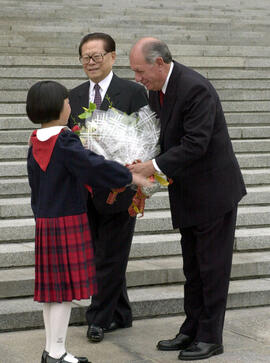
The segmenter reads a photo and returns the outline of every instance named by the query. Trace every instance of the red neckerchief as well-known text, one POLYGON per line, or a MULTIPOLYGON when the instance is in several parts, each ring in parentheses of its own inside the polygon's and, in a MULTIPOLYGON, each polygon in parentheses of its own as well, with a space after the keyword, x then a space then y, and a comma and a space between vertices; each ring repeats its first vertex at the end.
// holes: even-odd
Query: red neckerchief
POLYGON ((52 136, 47 140, 43 141, 38 140, 37 135, 36 137, 37 130, 34 130, 30 138, 30 144, 32 144, 32 150, 33 156, 36 161, 42 170, 45 172, 47 168, 50 161, 55 144, 59 135, 63 130, 64 129, 62 129, 59 134, 52 136))

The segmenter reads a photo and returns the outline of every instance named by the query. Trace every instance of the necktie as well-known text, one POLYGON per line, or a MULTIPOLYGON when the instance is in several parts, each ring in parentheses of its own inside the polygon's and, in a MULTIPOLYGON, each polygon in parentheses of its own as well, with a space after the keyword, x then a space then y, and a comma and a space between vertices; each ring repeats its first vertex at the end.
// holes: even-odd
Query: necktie
POLYGON ((159 96, 160 104, 161 108, 163 106, 164 98, 164 93, 161 91, 159 91, 159 96))
POLYGON ((99 84, 95 84, 94 89, 95 89, 95 93, 94 102, 96 105, 97 109, 101 109, 100 108, 102 101, 101 95, 99 89, 100 91, 100 87, 99 84))

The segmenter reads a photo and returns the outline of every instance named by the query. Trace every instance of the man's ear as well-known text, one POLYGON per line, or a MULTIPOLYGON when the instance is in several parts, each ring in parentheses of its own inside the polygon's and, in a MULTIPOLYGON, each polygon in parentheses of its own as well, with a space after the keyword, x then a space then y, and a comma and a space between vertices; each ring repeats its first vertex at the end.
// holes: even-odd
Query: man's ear
POLYGON ((164 65, 164 61, 162 57, 157 57, 155 61, 155 63, 159 66, 163 66, 164 65))
POLYGON ((116 52, 114 51, 111 52, 112 60, 115 61, 116 57, 116 52))

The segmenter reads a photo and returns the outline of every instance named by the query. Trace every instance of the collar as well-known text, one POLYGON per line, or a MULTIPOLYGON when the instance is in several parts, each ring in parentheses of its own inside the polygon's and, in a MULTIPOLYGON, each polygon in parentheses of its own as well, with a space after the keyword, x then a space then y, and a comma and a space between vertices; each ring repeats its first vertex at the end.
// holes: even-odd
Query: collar
MULTIPOLYGON (((98 83, 101 89, 101 92, 105 92, 105 94, 107 90, 113 77, 113 72, 111 71, 104 79, 99 82, 98 83)), ((94 83, 91 79, 90 82, 90 94, 94 91, 94 87, 96 83, 94 83)))
POLYGON ((37 139, 40 141, 45 141, 47 140, 51 137, 59 134, 63 128, 67 128, 67 126, 53 126, 51 127, 38 129, 36 135, 37 139))
POLYGON ((45 172, 49 164, 54 148, 56 142, 59 135, 64 129, 69 129, 65 126, 55 126, 47 128, 35 130, 32 134, 30 138, 29 145, 32 146, 32 153, 34 158, 42 170, 45 172))
POLYGON ((170 64, 170 68, 165 82, 162 88, 163 95, 164 93, 165 95, 166 91, 170 77, 174 66, 174 64, 172 61, 170 64))

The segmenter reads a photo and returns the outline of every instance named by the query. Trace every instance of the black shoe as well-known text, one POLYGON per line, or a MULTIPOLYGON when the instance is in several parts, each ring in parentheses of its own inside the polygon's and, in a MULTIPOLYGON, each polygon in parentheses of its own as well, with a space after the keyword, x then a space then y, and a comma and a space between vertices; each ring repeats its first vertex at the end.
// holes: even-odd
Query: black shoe
MULTIPOLYGON (((47 361, 46 362, 47 357, 49 354, 45 349, 42 354, 41 361, 41 363, 46 363, 47 361)), ((79 363, 90 363, 86 357, 79 357, 75 356, 76 359, 78 359, 79 363)), ((55 358, 49 357, 53 359, 55 358)), ((66 354, 65 352, 65 354, 64 357, 66 354)))
POLYGON ((45 349, 42 354, 41 361, 41 363, 46 363, 46 360, 48 353, 45 349))
POLYGON ((196 360, 205 359, 210 357, 216 355, 222 354, 224 350, 223 345, 219 344, 215 344, 200 342, 193 342, 187 349, 183 350, 179 353, 178 359, 181 360, 196 360))
POLYGON ((118 329, 124 328, 128 328, 132 326, 132 323, 130 323, 126 325, 123 326, 119 324, 115 321, 112 321, 108 328, 103 328, 104 333, 106 333, 114 331, 118 329))
MULTIPOLYGON (((57 359, 56 358, 52 358, 46 351, 47 354, 45 359, 45 363, 67 363, 69 362, 65 360, 65 356, 68 354, 66 353, 61 357, 57 359)), ((78 359, 78 363, 90 363, 86 357, 74 357, 78 359)), ((44 350, 43 354, 45 352, 44 350)))
POLYGON ((104 337, 104 333, 103 328, 96 326, 92 324, 92 325, 89 326, 87 332, 87 337, 90 341, 95 342, 100 342, 102 341, 104 337))
POLYGON ((193 340, 190 336, 180 333, 178 333, 175 338, 167 340, 162 340, 158 342, 157 347, 159 350, 168 351, 172 351, 185 349, 191 344, 193 340))

